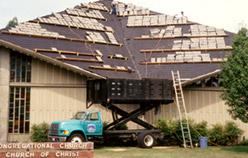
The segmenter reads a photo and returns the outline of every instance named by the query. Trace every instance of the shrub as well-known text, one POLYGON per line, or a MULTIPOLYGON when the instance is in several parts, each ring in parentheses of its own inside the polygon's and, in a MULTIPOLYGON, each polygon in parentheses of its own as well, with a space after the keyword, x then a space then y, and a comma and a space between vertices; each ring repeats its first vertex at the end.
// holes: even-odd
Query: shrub
POLYGON ((210 141, 215 143, 219 145, 235 145, 233 144, 237 143, 238 138, 242 135, 243 131, 240 129, 238 127, 236 123, 229 121, 230 122, 225 122, 227 123, 223 126, 219 124, 213 125, 213 127, 210 131, 210 141))
POLYGON ((224 128, 226 129, 224 131, 225 135, 226 145, 235 145, 233 144, 237 143, 238 138, 243 134, 243 131, 237 127, 239 126, 234 122, 228 121, 225 126, 224 128))
POLYGON ((248 140, 245 140, 243 141, 238 145, 243 146, 248 146, 248 140))
MULTIPOLYGON (((193 144, 195 144, 199 142, 199 137, 204 136, 208 136, 209 130, 208 132, 207 126, 207 122, 205 121, 199 123, 195 123, 194 120, 190 119, 188 119, 192 141, 193 144)), ((178 121, 177 132, 177 134, 181 142, 183 142, 182 133, 180 123, 180 121, 178 121)), ((186 119, 183 119, 182 123, 186 123, 186 119)))
POLYGON ((215 124, 215 126, 214 124, 211 130, 210 128, 209 136, 209 140, 214 143, 219 145, 223 145, 225 144, 224 137, 224 128, 223 126, 219 124, 215 124))
POLYGON ((197 123, 193 123, 195 122, 191 121, 190 126, 190 130, 193 144, 195 144, 199 142, 199 137, 208 137, 209 131, 207 127, 207 123, 208 122, 204 121, 197 123))
POLYGON ((178 144, 179 139, 178 141, 176 130, 177 128, 177 121, 170 119, 160 119, 156 121, 155 122, 155 126, 163 133, 164 137, 164 138, 160 143, 160 144, 167 145, 173 145, 178 144))
MULTIPOLYGON (((213 125, 211 129, 207 129, 207 122, 203 121, 199 123, 195 123, 194 120, 190 119, 187 121, 189 122, 192 141, 193 144, 199 143, 199 137, 204 136, 209 137, 209 141, 219 145, 231 145, 235 144, 240 136, 242 135, 243 131, 239 129, 237 125, 233 122, 227 122, 224 126, 219 124, 217 124, 213 125)), ((177 145, 175 144, 181 145, 183 142, 182 133, 181 129, 180 122, 175 120, 169 119, 160 119, 156 121, 155 120, 155 124, 158 129, 164 134, 164 138, 160 144, 165 145, 177 145)), ((186 119, 183 119, 182 123, 186 123, 186 119)))
POLYGON ((31 127, 31 135, 32 135, 31 137, 33 142, 47 142, 48 140, 49 126, 50 125, 46 123, 44 122, 40 124, 36 124, 31 127))

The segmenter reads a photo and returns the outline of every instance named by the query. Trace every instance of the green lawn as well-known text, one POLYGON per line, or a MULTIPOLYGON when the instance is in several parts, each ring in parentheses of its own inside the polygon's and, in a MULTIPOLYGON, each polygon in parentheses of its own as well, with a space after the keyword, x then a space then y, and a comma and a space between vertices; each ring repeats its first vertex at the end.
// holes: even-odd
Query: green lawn
POLYGON ((136 157, 141 158, 248 158, 248 146, 239 146, 237 147, 209 147, 206 149, 197 148, 191 149, 186 149, 178 147, 156 147, 152 149, 144 149, 133 147, 95 147, 94 152, 94 158, 132 158, 136 157))

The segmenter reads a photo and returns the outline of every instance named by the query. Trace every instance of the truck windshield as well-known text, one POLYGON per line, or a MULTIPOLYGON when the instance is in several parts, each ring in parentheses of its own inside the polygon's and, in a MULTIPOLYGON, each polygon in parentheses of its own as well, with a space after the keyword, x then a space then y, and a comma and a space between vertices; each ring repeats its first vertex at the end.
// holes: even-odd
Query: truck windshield
POLYGON ((86 112, 80 112, 76 113, 77 114, 73 117, 71 118, 74 119, 79 120, 80 119, 84 119, 86 115, 86 112))

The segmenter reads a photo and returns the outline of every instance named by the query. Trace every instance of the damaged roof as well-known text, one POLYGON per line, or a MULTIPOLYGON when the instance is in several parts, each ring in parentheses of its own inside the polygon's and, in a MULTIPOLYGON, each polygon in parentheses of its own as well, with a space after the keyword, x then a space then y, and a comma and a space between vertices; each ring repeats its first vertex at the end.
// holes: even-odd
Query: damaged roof
POLYGON ((103 0, 92 3, 82 4, 68 9, 19 24, 13 27, 2 29, 0 35, 0 43, 5 47, 7 42, 9 47, 13 45, 38 55, 51 59, 50 62, 54 62, 66 65, 85 73, 104 78, 124 78, 131 79, 152 78, 171 79, 171 71, 179 70, 182 79, 187 80, 195 79, 210 74, 219 70, 221 63, 226 60, 226 54, 232 50, 231 44, 234 34, 218 28, 203 25, 190 21, 187 17, 173 16, 159 13, 131 4, 126 4, 119 2, 119 15, 110 14, 111 4, 111 0, 103 0))

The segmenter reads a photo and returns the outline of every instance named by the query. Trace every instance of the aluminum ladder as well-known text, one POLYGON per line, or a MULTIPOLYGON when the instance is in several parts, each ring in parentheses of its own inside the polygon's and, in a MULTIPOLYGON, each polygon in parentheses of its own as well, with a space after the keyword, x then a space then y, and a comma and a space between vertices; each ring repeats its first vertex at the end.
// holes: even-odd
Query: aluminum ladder
POLYGON ((189 125, 186 108, 184 98, 182 86, 180 76, 179 71, 173 72, 175 71, 171 71, 172 75, 174 91, 175 91, 176 102, 179 114, 179 119, 182 133, 183 141, 184 148, 190 147, 193 148, 192 140, 190 130, 189 125))

